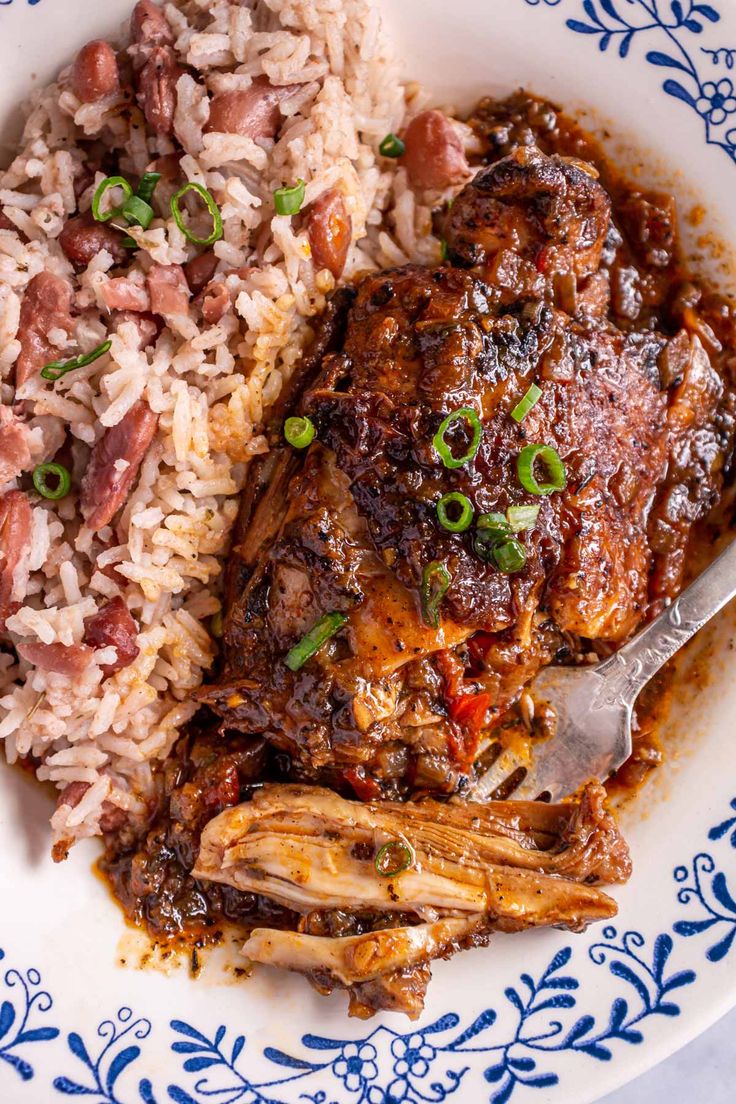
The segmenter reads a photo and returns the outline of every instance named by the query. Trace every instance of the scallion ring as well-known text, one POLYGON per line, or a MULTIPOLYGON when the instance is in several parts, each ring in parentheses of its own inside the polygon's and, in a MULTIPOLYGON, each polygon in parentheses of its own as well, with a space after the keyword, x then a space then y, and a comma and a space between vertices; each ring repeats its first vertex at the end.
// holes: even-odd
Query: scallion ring
POLYGON ((505 539, 510 535, 511 529, 510 524, 507 518, 504 514, 495 512, 480 514, 477 523, 478 529, 484 532, 486 539, 496 538, 499 539, 505 539))
POLYGON ((535 505, 526 505, 510 506, 507 511, 507 516, 508 524, 512 532, 516 533, 533 528, 536 523, 538 515, 541 507, 537 504, 535 505))
POLYGON ((108 340, 87 354, 83 354, 68 361, 56 361, 45 365, 40 374, 44 379, 55 382, 69 372, 91 364, 110 350, 112 342, 108 340))
POLYGON ((405 153, 405 144, 402 139, 393 133, 389 133, 384 137, 379 146, 379 152, 382 156, 390 158, 399 158, 405 153))
POLYGON ((450 532, 457 533, 466 531, 470 526, 472 522, 474 511, 472 504, 466 496, 458 492, 451 492, 442 496, 437 504, 437 516, 442 527, 450 532), (449 513, 452 506, 454 517, 449 513))
POLYGON ((313 422, 307 417, 288 417, 284 424, 284 436, 287 442, 293 447, 297 449, 303 449, 309 446, 314 438, 315 434, 315 428, 313 422))
POLYGON ((145 172, 141 178, 136 195, 146 203, 150 203, 157 184, 161 178, 161 174, 156 172, 145 172))
POLYGON ((296 184, 290 187, 282 187, 273 191, 274 204, 276 213, 281 216, 291 216, 299 213, 303 204, 305 195, 305 183, 302 179, 298 179, 296 184))
POLYGON ((519 481, 527 492, 537 495, 548 495, 565 488, 566 484, 566 474, 564 464, 558 453, 553 447, 539 443, 527 445, 521 450, 517 458, 517 470, 519 481), (541 463, 546 467, 549 477, 547 481, 541 482, 536 478, 534 470, 537 462, 541 463))
POLYGON ((392 840, 382 846, 377 853, 374 862, 375 869, 378 875, 385 878, 397 876, 411 867, 415 861, 415 854, 413 849, 405 840, 392 840))
POLYGON ((533 383, 528 389, 522 398, 511 412, 511 418, 518 423, 521 423, 537 402, 541 396, 542 390, 538 385, 533 383))
POLYGON ((137 225, 146 230, 153 220, 155 214, 153 208, 149 203, 137 196, 131 196, 123 205, 119 213, 132 225, 137 225))
POLYGON ((337 612, 331 612, 319 619, 316 623, 288 653, 285 658, 285 664, 290 670, 295 672, 301 669, 308 660, 333 636, 337 633, 347 620, 346 616, 337 612))
POLYGON ((438 628, 440 623, 440 606, 451 584, 451 576, 445 565, 438 561, 432 561, 423 568, 421 590, 422 610, 423 618, 426 624, 433 628, 438 628))
POLYGON ((517 572, 523 568, 526 563, 527 557, 524 547, 518 540, 512 539, 495 545, 493 549, 493 559, 497 567, 502 573, 509 574, 517 572))
POLYGON ((210 245, 219 240, 223 237, 223 225, 221 213, 211 193, 203 186, 195 182, 190 181, 172 196, 170 203, 171 212, 178 227, 187 239, 196 245, 210 245), (180 207, 180 202, 188 192, 194 192, 202 198, 212 218, 213 225, 212 232, 206 237, 200 237, 193 234, 186 225, 180 207))
POLYGON ((91 208, 94 219, 100 222, 107 222, 121 210, 119 205, 102 212, 101 205, 102 201, 107 192, 117 187, 123 191, 123 205, 133 196, 133 189, 127 180, 120 176, 111 176, 104 179, 95 191, 92 201, 91 208))
POLYGON ((479 450, 482 433, 482 425, 478 415, 473 409, 465 407, 454 411, 445 417, 433 438, 433 445, 446 468, 456 469, 464 466, 473 460, 479 450), (459 457, 455 456, 445 438, 448 431, 455 423, 465 421, 470 427, 472 434, 470 443, 465 453, 459 457))
POLYGON ((55 501, 64 498, 69 492, 71 488, 71 476, 67 468, 57 462, 51 462, 36 466, 32 474, 33 484, 38 493, 47 499, 55 501), (48 484, 48 476, 56 477, 57 482, 55 487, 48 484))
POLYGON ((446 240, 443 237, 440 241, 440 258, 441 262, 445 262, 448 258, 448 245, 446 240))

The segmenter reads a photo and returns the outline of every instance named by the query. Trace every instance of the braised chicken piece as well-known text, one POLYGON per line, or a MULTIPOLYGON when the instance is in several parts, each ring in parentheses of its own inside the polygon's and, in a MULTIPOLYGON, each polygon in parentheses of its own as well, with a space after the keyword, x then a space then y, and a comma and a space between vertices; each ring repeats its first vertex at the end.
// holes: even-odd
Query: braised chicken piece
POLYGON ((555 925, 579 931, 589 922, 613 917, 617 906, 594 883, 626 881, 630 873, 629 853, 610 815, 604 811, 602 788, 590 786, 578 805, 553 806, 524 802, 494 802, 484 805, 433 802, 364 804, 346 801, 330 791, 312 787, 270 785, 255 793, 252 801, 224 811, 206 826, 193 876, 263 895, 303 916, 297 933, 259 928, 252 933, 242 952, 252 960, 305 972, 322 992, 340 986, 350 990, 351 1013, 364 1016, 386 1007, 417 1017, 422 1010, 428 962, 460 948, 485 943, 492 930, 518 931, 531 926, 555 925), (330 934, 330 913, 352 914, 356 934, 330 934), (395 974, 402 978, 403 1001, 398 1001, 395 974))
MULTIPOLYGON (((655 556, 648 522, 672 511, 657 501, 674 449, 682 453, 683 418, 675 414, 686 389, 687 435, 708 433, 720 397, 719 382, 698 336, 622 331, 607 321, 568 313, 559 304, 560 276, 569 275, 576 290, 597 275, 610 229, 610 201, 591 168, 526 147, 478 173, 452 206, 447 233, 451 257, 467 266, 409 267, 365 278, 350 309, 340 350, 324 356, 297 409, 315 429, 314 441, 305 450, 278 444, 263 464, 247 506, 248 532, 237 548, 221 681, 203 693, 230 728, 262 734, 295 759, 302 777, 347 781, 361 797, 457 788, 472 768, 483 732, 499 720, 540 666, 552 660, 568 633, 612 645, 626 638, 647 614, 655 556), (493 557, 482 528, 485 518, 515 518, 531 508, 531 520, 511 541, 512 563, 493 557), (544 464, 523 481, 519 466, 529 445, 555 450, 558 481, 539 494, 544 464), (523 418, 511 416, 533 383, 541 391, 523 418), (439 516, 449 494, 469 517, 439 516), (683 357, 675 387, 667 364, 683 357)), ((686 542, 693 510, 681 532, 686 542)))

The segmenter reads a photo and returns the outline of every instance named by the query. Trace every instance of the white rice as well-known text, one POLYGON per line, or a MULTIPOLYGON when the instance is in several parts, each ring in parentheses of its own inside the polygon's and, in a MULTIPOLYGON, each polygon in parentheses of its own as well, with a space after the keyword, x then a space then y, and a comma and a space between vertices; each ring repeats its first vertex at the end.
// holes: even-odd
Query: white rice
MULTIPOLYGON (((0 397, 5 403, 23 398, 33 411, 34 463, 51 458, 70 433, 77 474, 84 469, 88 448, 143 396, 160 418, 158 432, 120 519, 98 535, 107 548, 95 556, 92 533, 81 523, 74 495, 55 504, 33 496, 33 546, 14 583, 21 608, 7 622, 12 641, 74 644, 83 640, 85 619, 120 594, 140 626, 139 657, 107 680, 100 667, 114 659, 114 648, 96 652, 94 662, 77 679, 35 669, 0 651, 0 734, 9 761, 35 756, 39 778, 53 781, 61 791, 74 782, 90 785, 74 805, 61 800, 51 822, 56 840, 68 842, 99 832, 102 812, 144 815, 156 762, 165 758, 196 707, 191 696, 206 676, 216 653, 207 625, 219 608, 218 583, 249 460, 267 448, 259 426, 310 337, 309 318, 321 309, 335 282, 328 271, 315 271, 306 233, 273 212, 272 190, 302 177, 308 204, 329 188, 340 188, 352 218, 353 241, 343 279, 386 265, 439 258, 439 242, 431 233, 431 210, 418 204, 401 169, 376 157, 377 144, 419 107, 415 92, 401 85, 370 0, 178 0, 165 6, 181 59, 200 74, 179 79, 175 131, 186 152, 181 170, 214 193, 223 214, 224 238, 214 246, 221 272, 245 269, 227 276, 236 307, 215 326, 200 328, 193 312, 170 318, 154 346, 139 352, 137 326, 123 322, 111 333, 104 295, 113 258, 103 251, 77 276, 56 241, 67 216, 75 212, 74 170, 85 162, 77 139, 95 137, 120 151, 120 172, 134 176, 173 147, 130 126, 118 95, 98 104, 80 104, 68 86, 68 71, 33 99, 19 155, 0 177, 0 206, 29 240, 25 245, 13 231, 0 231, 0 397), (68 358, 112 338, 110 354, 50 385, 37 374, 14 395, 12 385, 22 291, 44 267, 74 282, 76 329, 70 341, 63 331, 48 336, 68 358), (284 122, 276 143, 202 132, 209 111, 206 93, 244 87, 262 73, 276 84, 299 84, 299 89, 284 105, 284 122)), ((140 247, 125 279, 146 299, 145 274, 151 263, 180 264, 196 254, 172 219, 157 218, 148 230, 131 230, 140 247)), ((86 211, 101 173, 78 201, 86 211)))

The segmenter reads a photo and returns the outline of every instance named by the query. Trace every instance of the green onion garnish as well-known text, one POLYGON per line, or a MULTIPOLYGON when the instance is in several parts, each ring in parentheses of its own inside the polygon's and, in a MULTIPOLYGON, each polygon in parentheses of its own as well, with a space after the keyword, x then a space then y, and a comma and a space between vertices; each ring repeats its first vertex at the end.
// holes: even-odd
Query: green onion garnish
POLYGON ((347 617, 339 612, 332 612, 323 616, 287 654, 285 658, 285 664, 291 670, 296 672, 346 623, 347 617))
POLYGON ((472 504, 466 496, 458 492, 452 492, 442 496, 437 505, 437 516, 442 527, 451 532, 464 532, 470 527, 474 512, 472 504), (457 516, 451 517, 448 508, 455 506, 459 507, 459 512, 452 510, 457 516))
POLYGON ((382 156, 392 158, 398 158, 402 156, 405 151, 405 143, 396 134, 390 133, 384 137, 379 146, 379 152, 382 156))
POLYGON ((307 417, 288 417, 284 424, 284 436, 287 442, 293 447, 297 449, 303 449, 309 446, 315 435, 315 428, 313 422, 307 417))
POLYGON ((110 350, 112 342, 108 340, 90 352, 79 356, 68 361, 56 361, 45 365, 40 374, 44 379, 55 382, 70 371, 89 365, 110 350))
POLYGON ((381 877, 393 877, 399 875, 412 866, 415 860, 415 854, 409 844, 402 840, 392 840, 381 847, 376 855, 374 863, 377 874, 381 877))
POLYGON ((483 531, 486 539, 498 538, 499 539, 506 539, 511 534, 511 527, 507 518, 504 514, 491 512, 480 515, 477 522, 478 529, 483 531))
POLYGON ((305 195, 305 183, 302 179, 298 179, 296 184, 290 187, 281 187, 273 192, 274 203, 277 215, 290 216, 298 213, 301 209, 305 195))
POLYGON ((71 476, 67 468, 55 461, 37 466, 32 473, 33 484, 39 494, 50 500, 58 500, 65 497, 69 493, 71 486, 71 476), (48 486, 48 476, 55 476, 57 480, 56 487, 48 486))
POLYGON ((508 574, 517 572, 523 568, 527 558, 525 549, 519 541, 512 539, 496 545, 493 550, 493 558, 496 565, 501 572, 508 574))
POLYGON ((541 397, 542 391, 538 385, 532 384, 519 402, 511 412, 511 418, 518 423, 521 423, 526 416, 541 397))
POLYGON ((171 212, 178 227, 187 239, 196 245, 210 245, 219 240, 223 237, 223 225, 221 213, 211 193, 201 185, 190 181, 172 196, 170 203, 171 212), (194 192, 202 198, 212 218, 213 228, 209 236, 203 238, 195 235, 189 230, 184 221, 182 212, 179 203, 189 191, 194 192))
POLYGON ((518 477, 523 487, 530 493, 537 495, 549 495, 556 491, 564 489, 566 485, 566 474, 564 464, 558 453, 553 447, 538 443, 525 446, 521 451, 517 459, 517 469, 518 477), (539 482, 534 473, 534 467, 538 460, 546 466, 549 477, 547 482, 539 482))
POLYGON ((161 178, 161 174, 156 172, 146 172, 142 176, 136 193, 138 197, 146 203, 150 203, 157 184, 161 178))
POLYGON ((123 191, 124 198, 123 203, 127 202, 133 195, 133 189, 126 179, 120 176, 112 176, 104 179, 98 187, 93 197, 91 207, 93 216, 96 221, 106 222, 119 213, 121 207, 111 207, 103 212, 101 208, 102 199, 109 190, 118 187, 123 191))
POLYGON ((473 460, 479 449, 482 433, 482 424, 477 414, 472 408, 460 408, 447 416, 442 422, 433 439, 433 444, 445 467, 451 469, 456 469, 462 467, 473 460), (449 428, 457 421, 466 421, 472 430, 472 438, 467 450, 461 457, 455 457, 445 439, 445 435, 449 428))
POLYGON ((450 586, 451 576, 445 565, 438 561, 432 561, 424 567, 423 571, 421 589, 422 611, 425 623, 433 628, 438 628, 440 621, 439 611, 442 601, 450 586))
POLYGON ((137 196, 131 196, 123 205, 120 209, 120 214, 132 225, 137 225, 146 230, 154 218, 154 210, 150 204, 137 196))
POLYGON ((516 533, 532 528, 535 524, 541 507, 538 505, 528 505, 510 506, 507 511, 507 517, 509 526, 512 532, 516 533))
POLYGON ((440 258, 442 262, 446 261, 448 258, 448 245, 446 240, 443 237, 440 241, 440 258))

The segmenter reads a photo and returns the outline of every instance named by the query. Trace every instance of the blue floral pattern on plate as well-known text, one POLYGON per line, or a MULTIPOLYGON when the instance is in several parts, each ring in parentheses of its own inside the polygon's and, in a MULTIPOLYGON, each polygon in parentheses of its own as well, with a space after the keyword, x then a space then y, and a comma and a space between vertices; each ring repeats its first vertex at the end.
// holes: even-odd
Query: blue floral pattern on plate
MULTIPOLYGON (((697 981, 696 970, 671 966, 681 941, 707 936, 704 961, 715 964, 729 955, 736 940, 736 895, 713 853, 701 851, 674 871, 677 904, 689 911, 650 941, 640 932, 604 927, 600 938, 575 953, 608 972, 618 989, 602 1022, 585 1010, 572 947, 562 947, 536 979, 527 972, 464 1028, 458 1013, 448 1012, 427 1025, 402 1032, 382 1023, 359 1040, 304 1034, 298 1055, 267 1046, 262 1053, 274 1074, 268 1079, 251 1079, 246 1037, 221 1025, 210 1035, 182 1019, 170 1021, 171 1049, 182 1065, 177 1082, 158 1086, 134 1073, 145 1046, 154 1044, 154 1025, 125 1005, 90 1032, 68 1031, 49 1093, 59 1097, 84 1097, 94 1104, 203 1104, 213 1100, 226 1104, 442 1104, 457 1093, 473 1072, 486 1084, 489 1104, 506 1104, 513 1097, 560 1084, 554 1056, 577 1053, 599 1062, 610 1062, 621 1048, 643 1044, 645 1024, 654 1017, 678 1017, 689 987, 697 981), (502 1003, 513 1018, 498 1014, 502 1003)), ((707 144, 718 146, 736 162, 736 89, 728 73, 736 63, 736 46, 699 46, 699 37, 722 18, 715 5, 687 0, 574 0, 576 14, 564 22, 572 33, 588 37, 603 54, 612 48, 623 61, 637 43, 646 41, 648 64, 671 72, 661 90, 691 108, 702 120, 707 144)), ((59 1040, 61 1030, 52 1024, 55 1002, 36 969, 11 966, 3 973, 0 994, 0 1098, 7 1099, 5 1084, 23 1085, 38 1076, 32 1060, 36 1045, 59 1040)), ((736 849, 736 797, 730 815, 709 830, 708 841, 736 849)), ((531 8, 570 10, 567 0, 522 0, 531 8)))
MULTIPOLYGON (((671 929, 651 939, 634 930, 620 933, 610 924, 584 949, 574 953, 570 945, 558 950, 538 977, 522 972, 519 981, 463 1028, 459 1014, 450 1011, 427 1025, 400 1031, 382 1022, 359 1040, 303 1034, 298 1054, 266 1046, 262 1054, 273 1073, 265 1079, 253 1077, 246 1037, 220 1025, 211 1035, 183 1019, 173 1019, 168 1026, 174 1037, 169 1047, 182 1063, 178 1082, 156 1087, 148 1078, 136 1078, 134 1066, 153 1037, 152 1022, 125 1006, 99 1024, 94 1035, 76 1029, 66 1035, 66 1052, 52 1086, 59 1096, 83 1096, 96 1104, 205 1104, 209 1099, 225 1104, 442 1104, 455 1095, 471 1073, 487 1084, 488 1104, 506 1104, 513 1097, 561 1083, 554 1057, 574 1052, 599 1062, 610 1062, 621 1048, 643 1044, 645 1024, 655 1017, 677 1017, 697 974, 694 969, 674 967, 680 941, 711 933, 704 951, 705 962, 716 963, 729 954, 736 939, 736 903, 725 873, 711 853, 698 852, 689 864, 677 866, 673 873, 677 903, 698 913, 676 918, 671 929), (585 1011, 574 955, 584 955, 613 979, 616 991, 602 1020, 585 1011)), ((37 970, 10 967, 2 977, 9 995, 0 1006, 0 1090, 3 1064, 24 1082, 36 1076, 27 1052, 32 1044, 49 1043, 60 1035, 58 1028, 41 1022, 55 1005, 37 970)), ((710 842, 736 851, 736 818, 733 814, 709 829, 710 842)))

